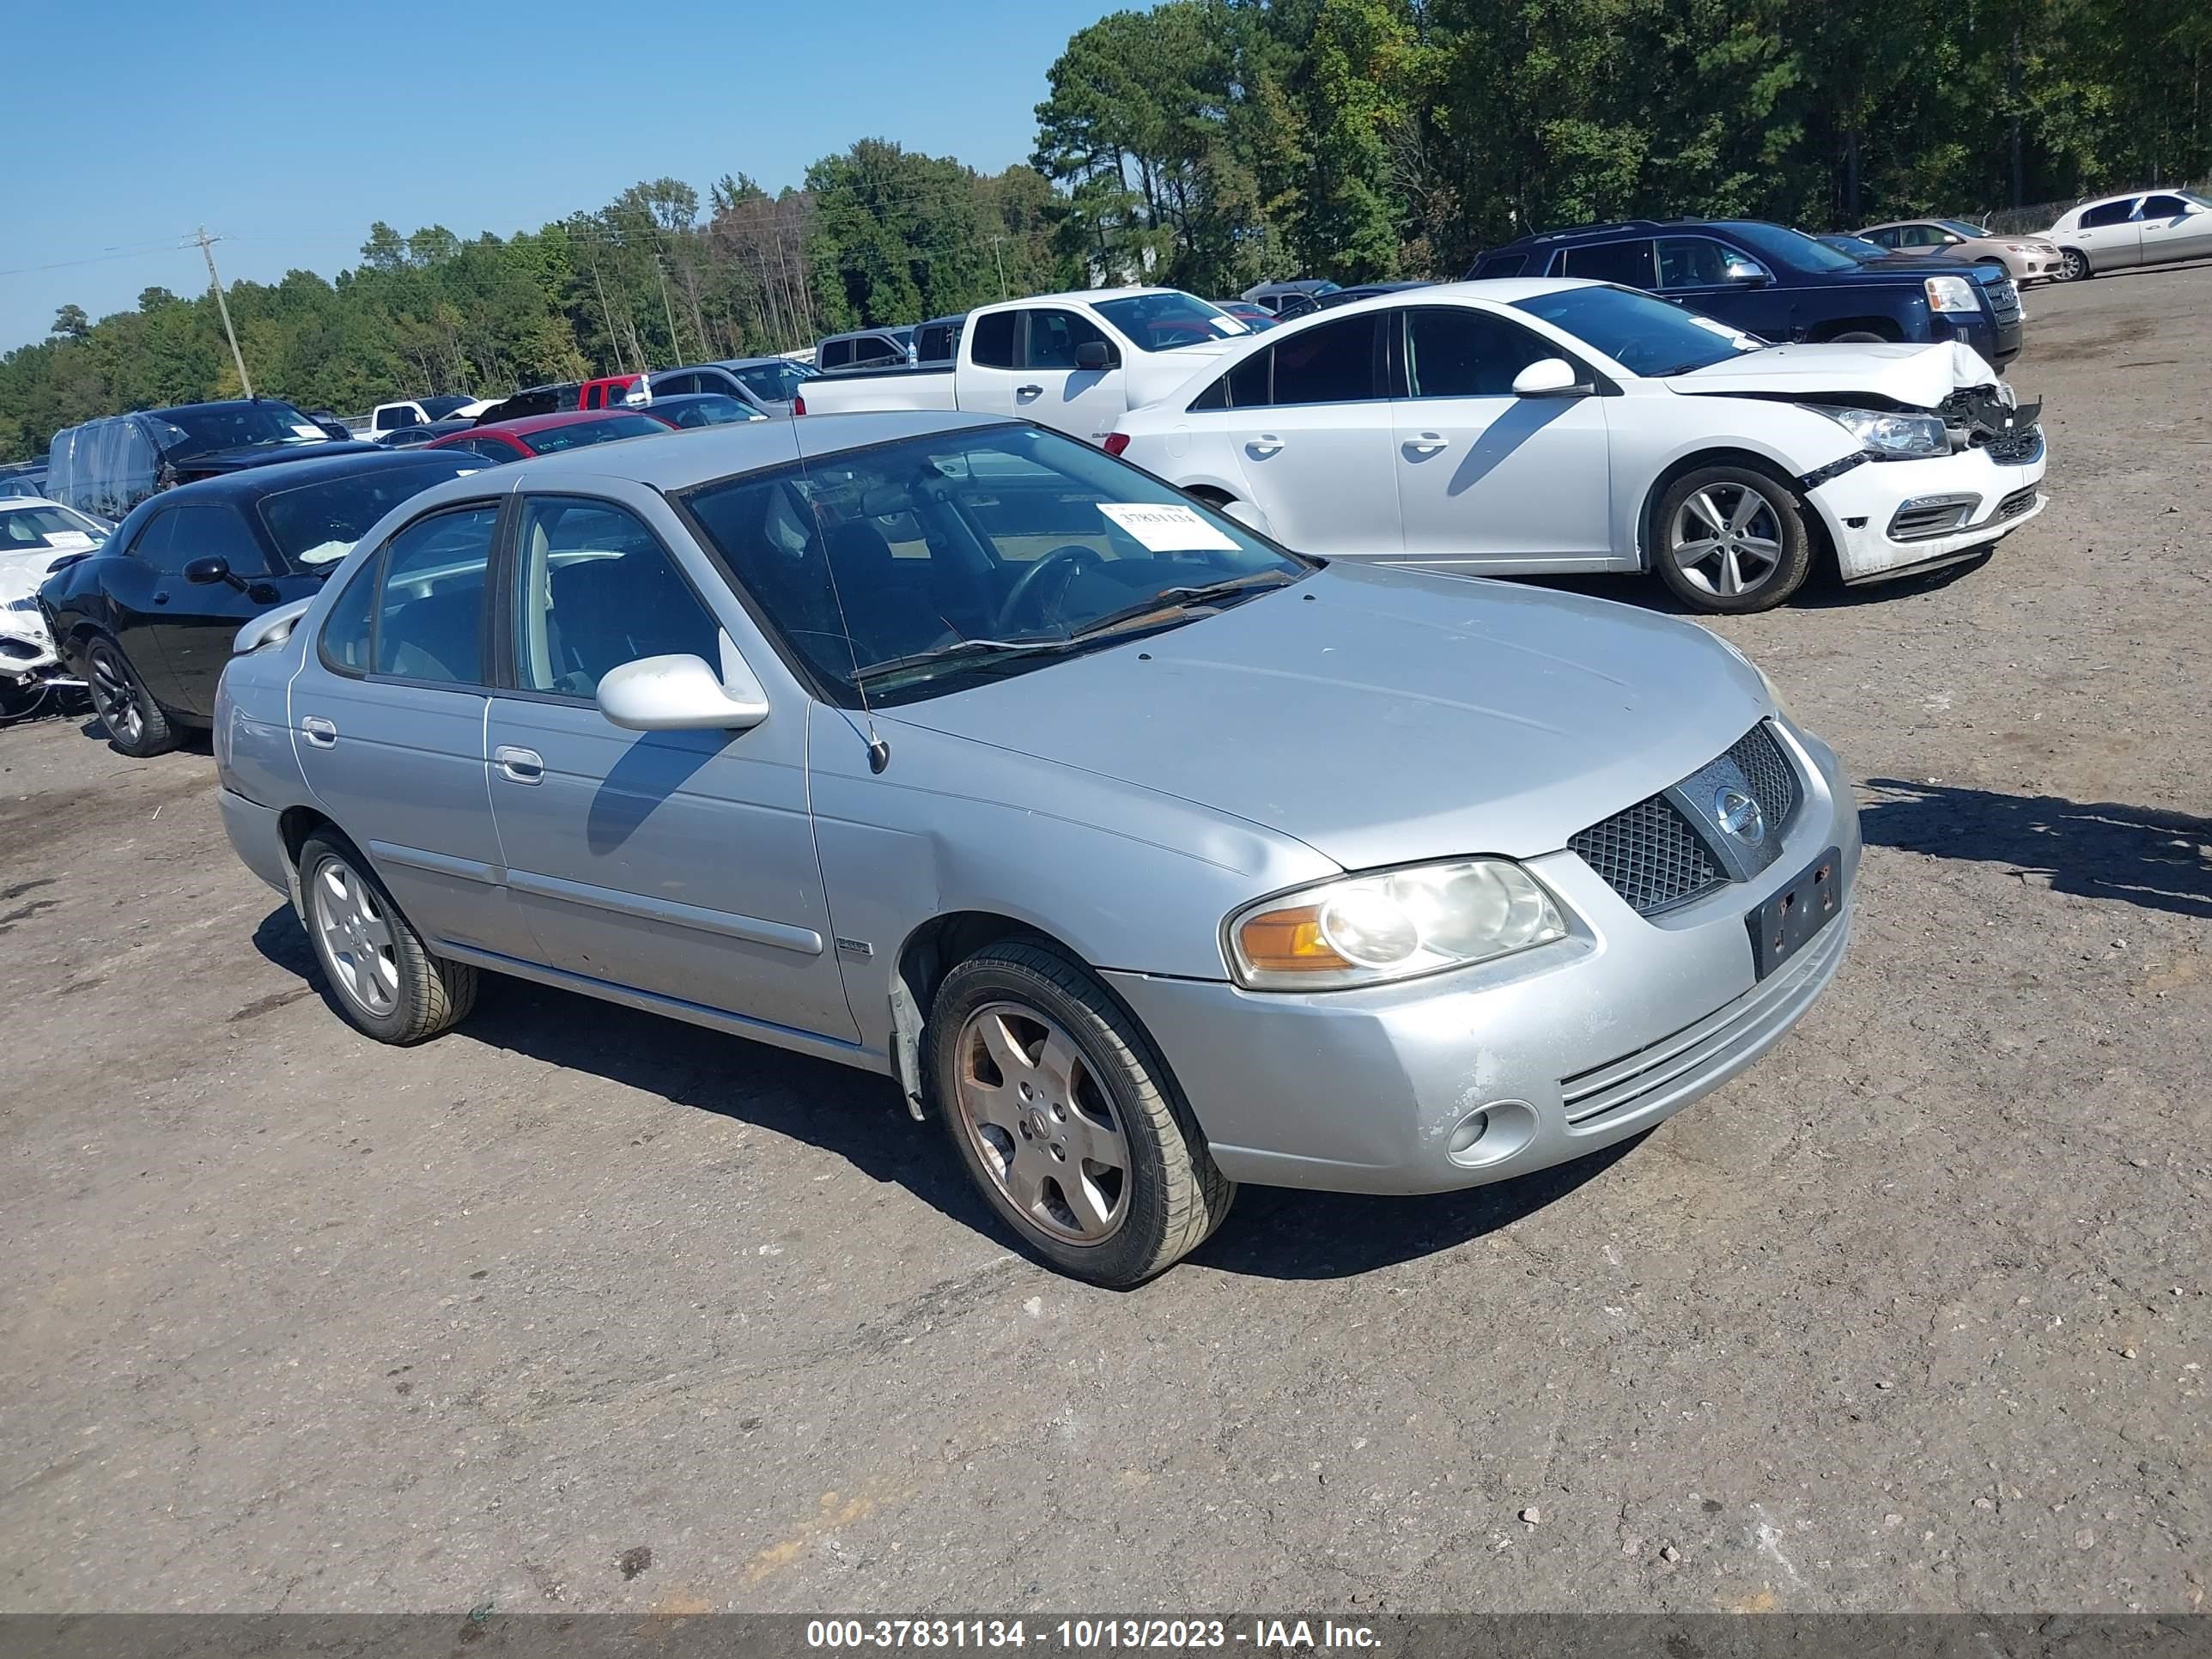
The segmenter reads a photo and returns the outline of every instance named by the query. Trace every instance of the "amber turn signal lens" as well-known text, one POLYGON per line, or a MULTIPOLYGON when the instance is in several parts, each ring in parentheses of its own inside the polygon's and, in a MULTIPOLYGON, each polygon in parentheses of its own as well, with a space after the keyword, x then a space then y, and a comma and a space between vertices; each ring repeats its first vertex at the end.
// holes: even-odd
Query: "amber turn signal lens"
POLYGON ((1245 920, 1237 936, 1246 960, 1254 969, 1279 973, 1334 972, 1353 965, 1327 943, 1322 935, 1318 905, 1305 905, 1259 914, 1245 920))

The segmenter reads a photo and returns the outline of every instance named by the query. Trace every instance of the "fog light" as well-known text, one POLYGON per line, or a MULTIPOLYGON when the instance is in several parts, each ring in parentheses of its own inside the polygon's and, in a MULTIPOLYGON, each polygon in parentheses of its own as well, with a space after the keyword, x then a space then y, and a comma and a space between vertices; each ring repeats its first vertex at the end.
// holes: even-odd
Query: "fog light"
POLYGON ((1491 1125, 1487 1112, 1478 1110, 1463 1119, 1455 1129, 1449 1142, 1449 1151, 1454 1157, 1464 1153, 1474 1146, 1483 1137, 1491 1125))

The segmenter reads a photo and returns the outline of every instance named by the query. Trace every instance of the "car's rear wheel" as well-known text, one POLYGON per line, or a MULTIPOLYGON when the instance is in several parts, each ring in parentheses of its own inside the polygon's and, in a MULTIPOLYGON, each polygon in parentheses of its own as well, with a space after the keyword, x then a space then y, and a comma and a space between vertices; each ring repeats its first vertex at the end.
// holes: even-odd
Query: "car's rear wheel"
POLYGON ((466 1015, 475 1001, 478 976, 476 968, 433 956, 385 888, 349 843, 321 835, 308 837, 301 849, 298 865, 304 922, 338 1011, 356 1028, 380 1042, 404 1046, 445 1031, 466 1015))
POLYGON ((2095 273, 2085 252, 2078 248, 2069 247, 2063 250, 2061 267, 2055 274, 2055 280, 2061 282, 2077 282, 2086 280, 2095 273))
POLYGON ((145 687, 119 644, 103 636, 92 641, 86 653, 87 684, 94 708, 115 748, 129 757, 142 758, 153 757, 174 747, 175 737, 166 714, 145 687))
POLYGON ((1163 1061, 1142 1031, 1090 974, 1059 952, 1036 944, 1010 942, 988 946, 952 969, 936 994, 928 1024, 928 1072, 935 1103, 959 1158, 988 1203, 1031 1250, 1068 1274, 1114 1288, 1133 1286, 1160 1273, 1205 1240, 1227 1212, 1236 1188, 1217 1169, 1163 1061))
POLYGON ((1782 604, 1802 585, 1810 568, 1811 544, 1797 498, 1781 481, 1752 466, 1724 463, 1695 470, 1674 481, 1654 508, 1652 542, 1656 569, 1670 590, 1686 603, 1705 611, 1737 614, 1763 611, 1782 604))

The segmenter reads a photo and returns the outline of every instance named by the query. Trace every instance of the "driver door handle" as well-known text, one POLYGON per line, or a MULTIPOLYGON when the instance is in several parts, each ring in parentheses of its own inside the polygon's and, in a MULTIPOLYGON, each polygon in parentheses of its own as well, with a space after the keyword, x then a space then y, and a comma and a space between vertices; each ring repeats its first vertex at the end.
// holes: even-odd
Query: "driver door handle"
POLYGON ((332 721, 322 717, 311 715, 302 718, 301 724, 301 735, 313 745, 326 749, 335 746, 338 735, 337 728, 332 721))
POLYGON ((1405 441, 1402 447, 1413 454, 1425 455, 1439 453, 1449 447, 1449 440, 1437 433, 1427 432, 1405 441))
POLYGON ((1017 397, 1020 398, 1033 398, 1042 396, 1043 389, 1041 385, 1031 384, 1017 386, 1015 390, 1017 397))
POLYGON ((1249 452, 1256 457, 1263 459, 1279 453, 1284 447, 1282 441, 1273 434, 1262 434, 1249 442, 1246 447, 1249 452))
POLYGON ((540 755, 529 749, 504 744, 495 748, 493 759, 501 774, 509 781, 523 784, 534 785, 542 781, 544 775, 544 763, 540 755))

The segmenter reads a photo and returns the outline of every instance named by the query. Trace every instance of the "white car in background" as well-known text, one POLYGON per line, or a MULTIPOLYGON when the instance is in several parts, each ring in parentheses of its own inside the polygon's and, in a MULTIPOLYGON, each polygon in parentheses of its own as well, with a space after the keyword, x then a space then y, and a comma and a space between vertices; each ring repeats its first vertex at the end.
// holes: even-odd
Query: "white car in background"
POLYGON ((113 527, 105 521, 42 497, 0 498, 0 720, 16 719, 40 708, 50 691, 82 685, 64 666, 36 593, 54 567, 100 549, 113 527))
POLYGON ((1628 288, 1565 279, 1505 279, 1425 288, 1329 309, 1241 343, 1167 398, 1123 416, 1105 447, 1304 551, 1475 575, 1653 570, 1686 603, 1705 611, 1742 613, 1777 605, 1802 585, 1816 557, 1831 554, 1845 582, 1871 581, 1969 559, 2042 511, 2045 447, 2035 418, 1982 357, 1960 343, 1769 344, 1628 288))
POLYGON ((2076 281, 2118 269, 2212 257, 2212 201, 2189 191, 2135 191, 2095 200, 2069 210, 2039 238, 2060 247, 2063 263, 2057 280, 2076 281))

